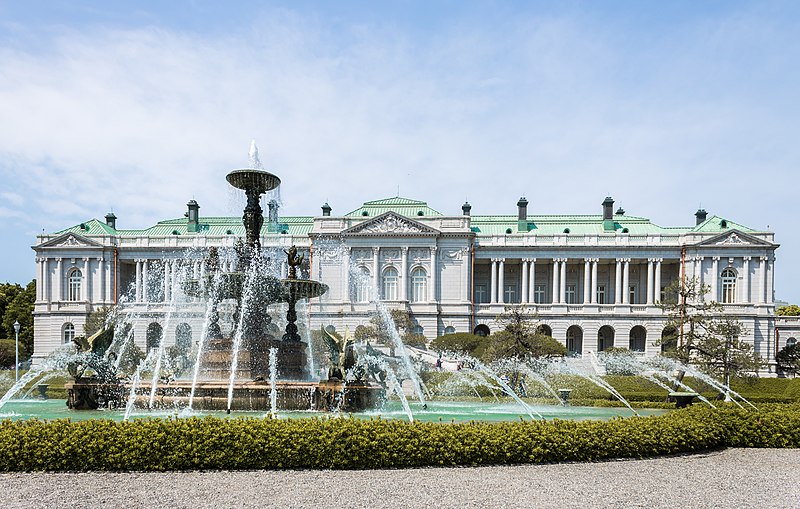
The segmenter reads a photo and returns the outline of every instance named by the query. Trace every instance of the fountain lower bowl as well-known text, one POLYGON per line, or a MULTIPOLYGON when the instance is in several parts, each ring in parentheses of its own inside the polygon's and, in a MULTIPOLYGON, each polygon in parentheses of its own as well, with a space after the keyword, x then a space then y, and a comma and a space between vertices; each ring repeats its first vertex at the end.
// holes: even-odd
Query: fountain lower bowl
POLYGON ((328 286, 321 282, 312 280, 290 279, 282 279, 281 284, 284 288, 287 300, 293 300, 308 299, 318 297, 324 294, 328 291, 328 286))

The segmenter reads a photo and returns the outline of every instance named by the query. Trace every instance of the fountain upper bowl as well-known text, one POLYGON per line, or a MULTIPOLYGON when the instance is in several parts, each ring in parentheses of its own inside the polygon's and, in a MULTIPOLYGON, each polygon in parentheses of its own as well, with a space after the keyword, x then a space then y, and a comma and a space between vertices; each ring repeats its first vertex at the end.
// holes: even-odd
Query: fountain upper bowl
POLYGON ((247 169, 239 169, 231 171, 226 178, 230 185, 239 189, 247 190, 252 189, 262 194, 274 189, 281 183, 280 178, 266 171, 249 168, 247 169))

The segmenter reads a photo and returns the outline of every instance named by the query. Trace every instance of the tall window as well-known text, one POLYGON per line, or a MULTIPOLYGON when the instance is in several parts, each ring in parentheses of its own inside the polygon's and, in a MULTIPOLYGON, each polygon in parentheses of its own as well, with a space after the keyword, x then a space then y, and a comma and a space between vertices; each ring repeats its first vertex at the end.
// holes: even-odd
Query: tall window
POLYGON ((576 285, 567 285, 566 288, 565 292, 566 302, 568 304, 575 304, 576 300, 576 285))
POLYGON ((727 268, 721 273, 722 293, 722 303, 735 303, 736 299, 736 274, 733 269, 727 268))
POLYGON ((534 292, 534 303, 539 304, 544 303, 545 299, 545 285, 535 285, 534 292))
POLYGON ((598 285, 597 290, 597 303, 600 304, 605 304, 605 285, 598 285))
POLYGON ((355 282, 355 301, 363 303, 365 302, 369 302, 370 298, 371 279, 369 270, 365 267, 360 267, 358 276, 355 282))
POLYGON ((637 294, 637 288, 634 284, 629 287, 629 303, 632 304, 637 304, 636 296, 637 294))
POLYGON ((79 301, 81 298, 81 294, 82 272, 78 269, 73 269, 69 272, 68 279, 68 301, 79 301))
POLYGON ((515 285, 505 285, 504 296, 504 303, 514 303, 518 302, 517 299, 517 291, 515 285))
POLYGON ((66 323, 63 328, 63 343, 67 344, 71 343, 75 336, 75 326, 71 323, 66 323))
POLYGON ((577 325, 573 325, 568 328, 566 335, 567 347, 568 353, 574 355, 582 353, 582 340, 583 332, 581 328, 577 325))
POLYGON ((475 285, 475 302, 479 304, 488 302, 488 299, 485 285, 475 285))
POLYGON ((383 300, 398 300, 398 272, 394 267, 389 267, 384 271, 383 278, 383 300))
POLYGON ((632 328, 629 334, 629 350, 636 352, 645 352, 646 337, 647 333, 645 328, 637 325, 632 328))
POLYGON ((187 323, 181 323, 176 328, 176 336, 175 345, 179 352, 186 354, 192 349, 192 331, 191 326, 187 323))
POLYGON ((418 267, 412 271, 412 302, 422 302, 427 300, 427 275, 425 269, 418 267))
POLYGON ((163 331, 162 326, 154 322, 149 324, 146 333, 146 343, 147 351, 149 352, 160 347, 163 335, 163 331))
POLYGON ((419 336, 424 336, 424 328, 420 325, 418 324, 414 326, 413 331, 412 331, 414 335, 419 336))

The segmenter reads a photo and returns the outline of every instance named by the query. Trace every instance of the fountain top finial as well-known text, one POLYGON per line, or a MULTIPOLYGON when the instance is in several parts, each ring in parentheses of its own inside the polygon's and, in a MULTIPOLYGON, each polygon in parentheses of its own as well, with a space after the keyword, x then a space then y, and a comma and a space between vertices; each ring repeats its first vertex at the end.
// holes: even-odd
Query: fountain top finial
POLYGON ((259 159, 258 150, 255 138, 251 142, 249 152, 249 167, 253 169, 264 169, 259 159))

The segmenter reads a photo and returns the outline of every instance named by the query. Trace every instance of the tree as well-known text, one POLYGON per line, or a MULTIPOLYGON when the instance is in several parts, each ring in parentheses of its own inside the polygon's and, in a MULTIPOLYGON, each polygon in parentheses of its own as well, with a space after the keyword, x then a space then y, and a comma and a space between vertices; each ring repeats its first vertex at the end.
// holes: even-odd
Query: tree
POLYGON ((504 313, 497 317, 498 324, 503 328, 498 332, 490 336, 490 342, 484 357, 488 360, 494 360, 506 358, 515 358, 519 360, 562 357, 566 354, 566 347, 550 336, 542 334, 535 320, 531 320, 531 316, 527 313, 525 306, 506 306, 504 313))
POLYGON ((34 279, 21 291, 15 295, 13 299, 6 307, 2 318, 2 328, 6 334, 6 338, 11 339, 15 339, 15 333, 13 325, 17 320, 20 324, 19 343, 20 341, 20 361, 28 359, 33 352, 34 324, 33 313, 36 294, 36 284, 34 279))
POLYGON ((777 364, 779 369, 795 376, 798 371, 800 371, 800 343, 795 343, 786 346, 777 353, 776 358, 777 364))
MULTIPOLYGON (((394 350, 395 346, 392 337, 394 331, 389 328, 393 325, 383 320, 379 313, 372 316, 369 325, 360 325, 354 330, 354 335, 357 340, 364 340, 373 339, 380 344, 384 344, 389 346, 391 355, 394 356, 394 350)), ((397 309, 390 310, 390 315, 396 331, 403 343, 413 346, 419 346, 424 345, 425 337, 413 333, 416 324, 413 318, 409 312, 397 309)))
POLYGON ((780 307, 776 309, 776 314, 780 316, 800 316, 800 306, 792 304, 793 305, 789 305, 780 307))
MULTIPOLYGON (((3 317, 8 306, 23 289, 19 284, 13 283, 4 283, 0 285, 0 326, 3 322, 3 317)), ((0 339, 9 338, 8 332, 5 327, 0 327, 0 339)), ((10 339, 14 339, 14 333, 11 331, 10 339)))
POLYGON ((666 294, 675 297, 659 304, 668 317, 666 328, 674 329, 674 336, 668 335, 660 339, 656 344, 661 345, 671 345, 676 343, 675 350, 664 352, 664 355, 675 357, 682 362, 695 364, 703 371, 711 375, 723 379, 728 386, 731 376, 754 376, 763 365, 763 361, 750 344, 740 339, 746 332, 741 323, 737 320, 724 314, 724 308, 720 303, 703 298, 711 291, 709 286, 700 284, 697 277, 675 281, 667 287, 666 294))
POLYGON ((111 306, 97 308, 87 316, 84 326, 84 333, 87 338, 99 331, 113 325, 116 318, 116 309, 111 306))
POLYGON ((440 336, 431 341, 430 348, 437 352, 450 352, 463 354, 478 358, 482 357, 489 343, 489 338, 469 333, 452 333, 440 336))

